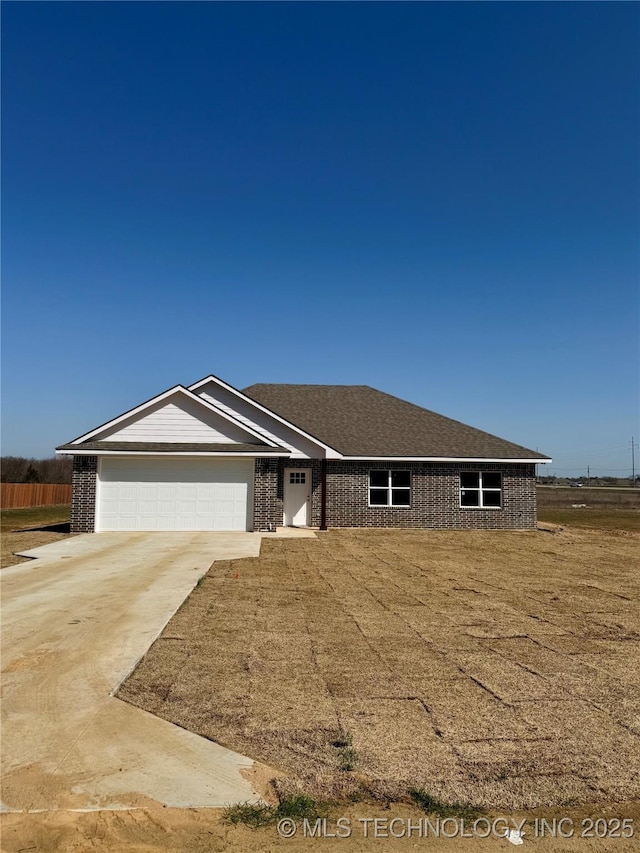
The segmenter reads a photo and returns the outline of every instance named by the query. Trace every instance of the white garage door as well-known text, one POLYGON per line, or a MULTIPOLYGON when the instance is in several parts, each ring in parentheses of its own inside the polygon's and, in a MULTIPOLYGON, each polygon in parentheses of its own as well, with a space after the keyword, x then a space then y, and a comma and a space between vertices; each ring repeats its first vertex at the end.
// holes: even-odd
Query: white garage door
POLYGON ((117 458, 102 457, 100 461, 97 500, 97 531, 154 530, 251 530, 253 492, 253 459, 161 458, 117 458))

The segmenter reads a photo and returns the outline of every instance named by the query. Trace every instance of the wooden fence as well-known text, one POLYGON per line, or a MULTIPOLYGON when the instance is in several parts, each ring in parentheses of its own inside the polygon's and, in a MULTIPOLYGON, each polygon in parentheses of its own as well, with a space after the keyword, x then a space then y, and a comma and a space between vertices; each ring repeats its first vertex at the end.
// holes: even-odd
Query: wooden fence
POLYGON ((23 508, 71 503, 72 488, 71 484, 12 483, 0 483, 0 505, 1 509, 18 508, 23 508))

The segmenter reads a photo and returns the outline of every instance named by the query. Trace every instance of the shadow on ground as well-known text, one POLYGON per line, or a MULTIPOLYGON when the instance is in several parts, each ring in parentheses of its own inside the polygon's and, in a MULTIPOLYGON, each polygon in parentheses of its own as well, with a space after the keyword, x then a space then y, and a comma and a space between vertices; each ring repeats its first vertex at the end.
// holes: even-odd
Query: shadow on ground
POLYGON ((43 532, 50 533, 70 534, 70 522, 61 523, 25 528, 17 528, 9 532, 16 533, 43 532))

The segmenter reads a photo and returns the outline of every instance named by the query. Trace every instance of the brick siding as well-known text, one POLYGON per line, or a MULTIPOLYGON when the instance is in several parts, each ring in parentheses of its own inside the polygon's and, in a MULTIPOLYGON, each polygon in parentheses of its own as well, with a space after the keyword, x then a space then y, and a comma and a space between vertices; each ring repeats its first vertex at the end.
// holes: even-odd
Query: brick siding
POLYGON ((264 532, 275 531, 277 526, 282 526, 282 502, 278 500, 278 458, 256 458, 254 465, 254 494, 253 517, 253 530, 257 532, 264 532))
MULTIPOLYGON (((327 465, 327 527, 380 527, 454 529, 529 529, 536 527, 535 467, 531 464, 463 463, 444 464, 413 462, 408 463, 375 461, 367 462, 328 460, 327 465), (461 471, 500 471, 502 475, 502 507, 498 509, 461 508, 459 504, 459 475, 461 471), (411 507, 369 507, 369 470, 388 468, 411 471, 411 507)), ((312 472, 311 526, 319 528, 321 509, 321 460, 257 458, 255 462, 253 530, 260 532, 272 531, 283 523, 284 468, 309 468, 312 472)), ((72 533, 86 533, 95 531, 95 505, 97 470, 97 457, 76 456, 73 463, 71 529, 72 533)))
MULTIPOLYGON (((492 463, 446 464, 414 462, 408 463, 374 461, 370 462, 340 461, 327 462, 327 527, 390 527, 446 529, 535 529, 536 517, 535 465, 521 463, 505 464, 492 463), (387 468, 409 470, 411 474, 411 507, 369 507, 369 470, 387 468), (500 471, 502 475, 502 507, 497 509, 460 508, 459 476, 461 471, 500 471)), ((320 523, 321 499, 321 460, 280 460, 279 467, 275 514, 281 526, 285 468, 312 468, 312 499, 311 526, 318 527, 320 523)))
POLYGON ((73 456, 71 523, 70 527, 71 533, 89 533, 95 531, 95 513, 97 469, 97 456, 73 456))
POLYGON ((532 464, 462 463, 440 464, 436 463, 364 462, 329 461, 327 480, 327 527, 371 527, 501 529, 519 529, 536 527, 536 516, 535 470, 532 464), (368 507, 369 470, 391 468, 411 471, 411 507, 368 507), (460 508, 459 475, 461 471, 500 471, 502 475, 502 507, 497 509, 460 508))

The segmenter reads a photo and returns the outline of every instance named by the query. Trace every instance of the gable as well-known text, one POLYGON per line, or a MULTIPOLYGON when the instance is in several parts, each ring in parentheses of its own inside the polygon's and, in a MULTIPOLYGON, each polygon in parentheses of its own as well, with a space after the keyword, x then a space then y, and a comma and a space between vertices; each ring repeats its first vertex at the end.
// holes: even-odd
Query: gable
POLYGON ((142 413, 135 415, 100 435, 100 440, 124 442, 166 442, 216 444, 255 442, 255 436, 218 414, 183 396, 175 395, 172 399, 161 401, 142 413))
POLYGON ((256 403, 220 381, 210 378, 190 386, 190 390, 217 408, 227 413, 263 437, 265 441, 274 443, 291 451, 292 458, 322 458, 325 454, 327 458, 339 458, 340 454, 311 437, 304 435, 294 422, 291 426, 268 412, 263 411, 256 403))
POLYGON ((239 444, 273 448, 274 444, 252 429, 238 422, 233 416, 222 411, 182 386, 177 385, 57 449, 66 451, 90 443, 120 444, 128 442, 132 444, 151 444, 169 446, 174 443, 186 446, 216 446, 239 444))

